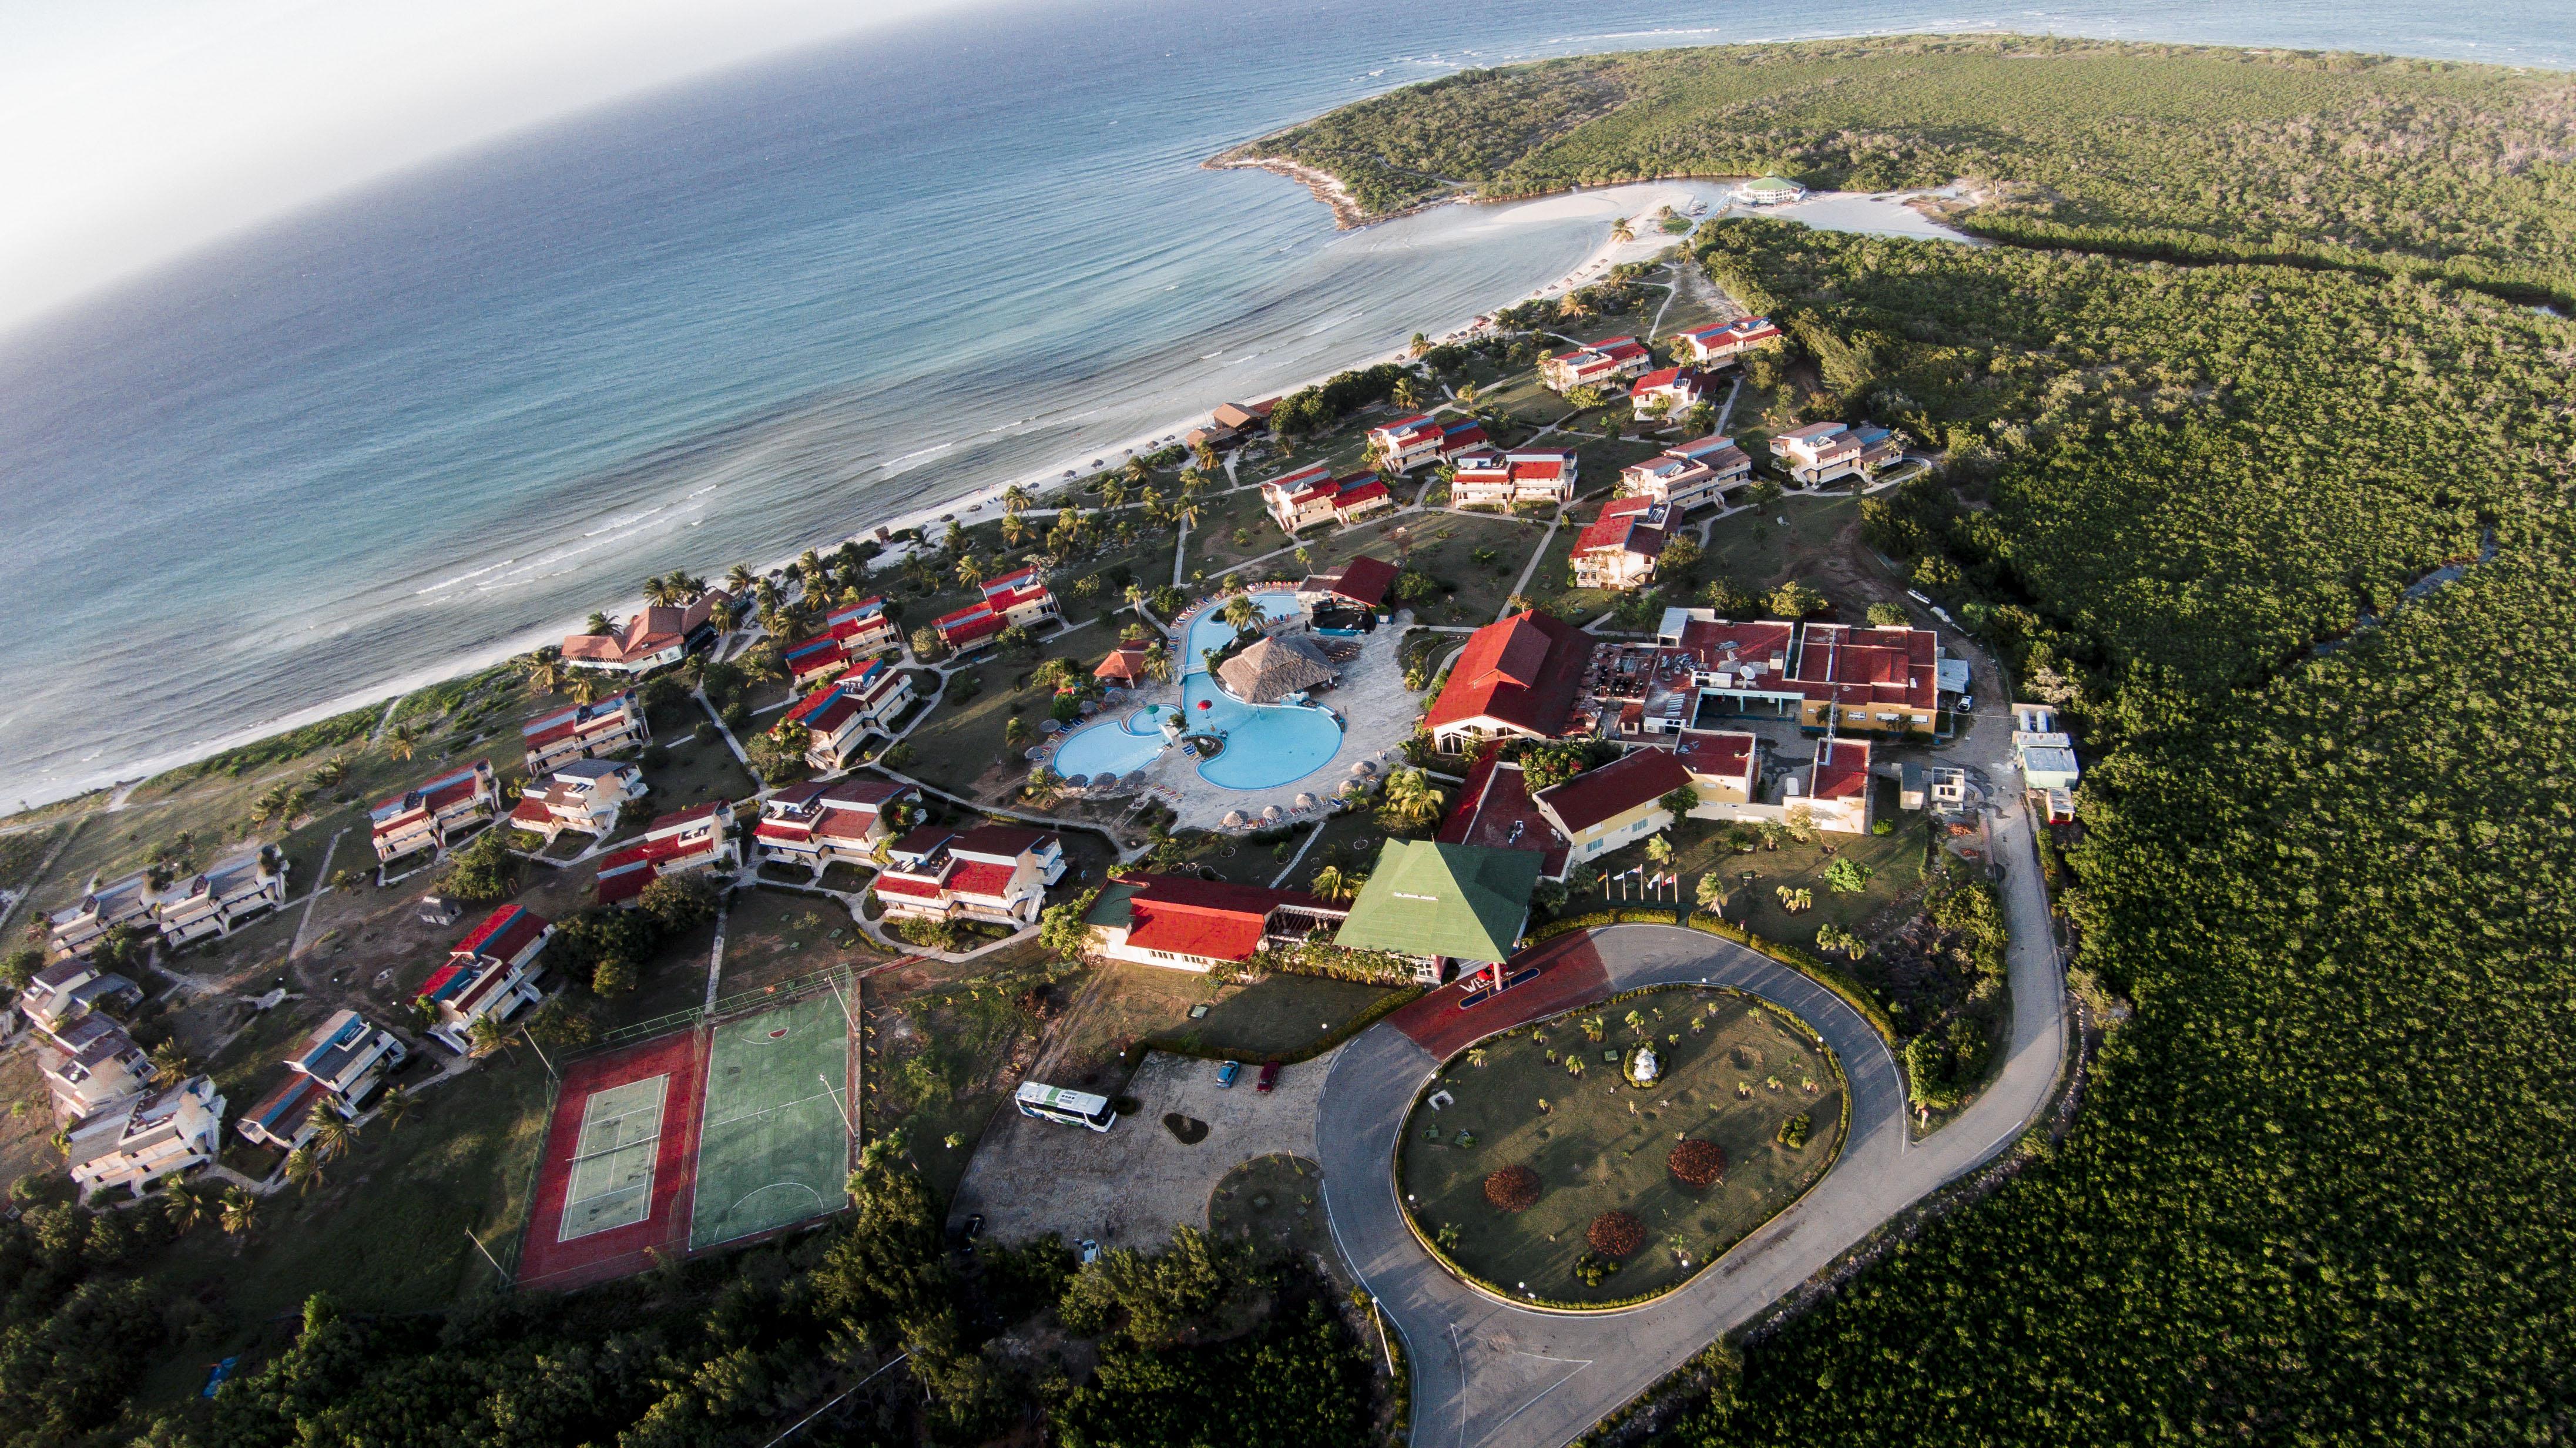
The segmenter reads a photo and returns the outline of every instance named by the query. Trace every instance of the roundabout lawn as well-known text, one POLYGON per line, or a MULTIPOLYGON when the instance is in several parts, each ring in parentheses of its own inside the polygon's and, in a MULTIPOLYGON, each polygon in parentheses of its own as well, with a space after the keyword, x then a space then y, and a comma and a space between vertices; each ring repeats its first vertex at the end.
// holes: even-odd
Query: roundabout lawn
POLYGON ((1582 1008, 1486 1041, 1448 1062, 1415 1103, 1396 1163, 1400 1188, 1421 1229, 1463 1274, 1509 1296, 1576 1307, 1631 1301, 1674 1288, 1797 1197, 1830 1165, 1841 1144, 1844 1087, 1838 1068, 1804 1025, 1741 992, 1675 986, 1582 1008), (1616 1211, 1632 1214, 1643 1227, 1643 1244, 1593 1285, 1578 1275, 1592 1249, 1586 1233, 1598 1217, 1616 1211), (1667 1169, 1668 1156, 1684 1137, 1712 1143, 1725 1153, 1724 1175, 1704 1188, 1685 1187, 1667 1169), (1509 1213, 1488 1202, 1486 1177, 1516 1165, 1536 1174, 1539 1196, 1527 1209, 1509 1213), (1627 1082, 1621 1064, 1649 1037, 1662 1065, 1657 1081, 1644 1089, 1627 1082), (1779 1141, 1784 1125, 1801 1113, 1809 1119, 1805 1145, 1793 1149, 1779 1141), (1602 1039, 1589 1040, 1583 1023, 1598 1017, 1602 1039), (1579 1078, 1565 1064, 1569 1054, 1583 1062, 1579 1078))

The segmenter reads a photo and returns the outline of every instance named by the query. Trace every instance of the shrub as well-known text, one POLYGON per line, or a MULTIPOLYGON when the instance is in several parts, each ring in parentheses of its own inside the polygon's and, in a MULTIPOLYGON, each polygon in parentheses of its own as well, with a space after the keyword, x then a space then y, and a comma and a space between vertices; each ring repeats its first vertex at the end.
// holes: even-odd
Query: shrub
POLYGON ((1641 1221, 1633 1214, 1616 1210, 1599 1215, 1587 1229, 1587 1240, 1594 1249, 1609 1257, 1623 1258, 1633 1254, 1645 1244, 1645 1230, 1641 1221))
POLYGON ((1728 1163, 1723 1149, 1713 1142, 1697 1139, 1688 1139, 1677 1144, 1668 1157, 1668 1169, 1676 1180, 1691 1188, 1705 1188, 1721 1179, 1728 1163))
POLYGON ((1784 1121, 1777 1135, 1779 1143, 1792 1150, 1801 1149, 1806 1144, 1811 1130, 1811 1122, 1808 1113, 1799 1113, 1784 1121))
POLYGON ((1486 1177, 1483 1188, 1487 1200, 1499 1210, 1513 1214, 1526 1210, 1537 1202, 1541 1193, 1541 1183, 1535 1172, 1523 1165, 1516 1164, 1499 1169, 1486 1177))

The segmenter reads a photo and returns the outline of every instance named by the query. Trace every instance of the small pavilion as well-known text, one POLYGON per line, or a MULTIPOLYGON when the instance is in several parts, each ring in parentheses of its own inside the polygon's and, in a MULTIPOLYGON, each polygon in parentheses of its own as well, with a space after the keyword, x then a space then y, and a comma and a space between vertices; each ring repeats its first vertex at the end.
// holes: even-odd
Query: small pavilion
POLYGON ((1527 923, 1531 895, 1545 861, 1537 851, 1390 839, 1334 940, 1344 948, 1381 950, 1427 961, 1435 983, 1448 961, 1457 961, 1463 973, 1490 969, 1496 988, 1503 984, 1503 969, 1527 923))

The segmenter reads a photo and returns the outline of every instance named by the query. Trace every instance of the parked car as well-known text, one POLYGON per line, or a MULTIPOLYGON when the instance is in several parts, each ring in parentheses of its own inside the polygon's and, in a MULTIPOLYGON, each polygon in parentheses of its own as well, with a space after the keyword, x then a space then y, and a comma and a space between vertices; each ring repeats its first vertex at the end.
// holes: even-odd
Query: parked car
POLYGON ((1229 1089, 1236 1083, 1240 1073, 1240 1062, 1233 1060, 1226 1060, 1220 1066, 1216 1076, 1216 1084, 1221 1089, 1229 1089))
POLYGON ((1081 1239, 1077 1245, 1080 1265, 1088 1265, 1097 1261, 1101 1253, 1100 1245, 1094 1239, 1081 1239))
POLYGON ((1279 1062, 1272 1060, 1264 1064, 1257 1078, 1256 1087, 1257 1092, 1266 1094, 1273 1091, 1279 1078, 1281 1067, 1279 1062))

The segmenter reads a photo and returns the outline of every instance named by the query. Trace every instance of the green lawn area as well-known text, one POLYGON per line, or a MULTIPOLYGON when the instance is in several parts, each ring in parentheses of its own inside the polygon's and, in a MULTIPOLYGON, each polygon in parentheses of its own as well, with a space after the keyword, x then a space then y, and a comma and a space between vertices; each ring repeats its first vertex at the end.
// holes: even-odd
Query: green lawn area
POLYGON ((1418 1221, 1465 1271, 1505 1291, 1568 1303, 1601 1303, 1635 1298, 1675 1287, 1787 1204, 1828 1166, 1839 1149, 1841 1079, 1810 1036, 1742 993, 1679 987, 1571 1013, 1497 1038, 1446 1066, 1413 1109, 1399 1154, 1399 1182, 1418 1221), (1644 1245, 1595 1287, 1575 1276, 1591 1222, 1614 1209, 1636 1215, 1645 1229, 1644 1245), (1704 1189, 1685 1188, 1669 1172, 1666 1157, 1683 1136, 1716 1144, 1726 1157, 1723 1178, 1704 1189), (1527 1167, 1541 1184, 1537 1203, 1516 1214, 1492 1206, 1483 1192, 1488 1174, 1510 1166, 1527 1167), (1649 1089, 1632 1086, 1620 1074, 1627 1053, 1650 1038, 1661 1061, 1661 1076, 1649 1089), (1784 1121, 1803 1112, 1810 1119, 1809 1139, 1797 1150, 1776 1141, 1784 1121), (1603 1039, 1591 1041, 1581 1022, 1598 1017, 1603 1039), (1443 1090, 1453 1099, 1435 1111, 1428 1101, 1443 1090), (1578 1079, 1562 1060, 1570 1055, 1584 1064, 1578 1079))
POLYGON ((1250 984, 1223 986, 1210 1000, 1204 1017, 1183 1020, 1172 1028, 1154 1034, 1156 1040, 1201 1053, 1217 1053, 1252 1062, 1310 1049, 1388 994, 1385 987, 1299 975, 1276 974, 1250 984))
POLYGON ((1068 1000, 1073 986, 1054 984, 1064 969, 1045 959, 1003 952, 1010 958, 985 965, 979 973, 890 1000, 872 980, 860 994, 867 1028, 863 1078, 865 1130, 872 1138, 898 1129, 905 1133, 913 1156, 942 1203, 953 1194, 983 1129, 1017 1086, 1027 1054, 1043 1023, 1038 1003, 1068 1000))
POLYGON ((1766 512, 1742 512, 1715 523, 1700 573, 1703 578, 1727 577, 1742 587, 1761 592, 1799 575, 1797 566, 1826 548, 1838 532, 1857 521, 1859 500, 1847 494, 1830 497, 1787 497, 1766 512), (1786 526, 1774 520, 1786 517, 1786 526))
POLYGON ((1481 389, 1477 404, 1480 409, 1491 409, 1500 413, 1507 422, 1527 427, 1561 423, 1576 411, 1558 394, 1546 388, 1533 368, 1481 389))
POLYGON ((726 916, 726 951, 718 995, 726 996, 839 967, 857 967, 886 958, 886 953, 856 927, 839 900, 783 889, 748 888, 733 892, 726 916))
POLYGON ((1086 1090, 1115 1080, 1119 1055, 1130 1045, 1149 1039, 1247 1060, 1295 1052, 1345 1024, 1385 994, 1385 989, 1306 976, 1272 975, 1250 985, 1223 983, 1199 974, 1125 962, 1107 962, 1088 968, 1105 976, 1094 990, 1084 991, 1085 974, 1063 986, 1069 996, 1084 995, 1082 1005, 1056 1026, 1062 1046, 1055 1082, 1086 1090), (1190 1010, 1205 1005, 1206 1015, 1193 1020, 1190 1010))
MULTIPOLYGON (((1258 487, 1246 487, 1234 492, 1202 494, 1200 521, 1187 538, 1186 576, 1204 573, 1211 577, 1243 561, 1290 545, 1274 521, 1267 515, 1258 487)), ((1269 566, 1286 575, 1300 572, 1293 562, 1282 559, 1269 566)))
MULTIPOLYGON (((1042 662, 1032 658, 1024 660, 988 660, 950 676, 947 695, 937 709, 905 739, 913 753, 905 772, 958 794, 983 796, 1019 782, 1025 776, 1024 746, 1011 746, 1003 739, 1007 721, 1015 714, 1022 718, 1035 740, 1052 699, 1051 691, 1039 687, 1021 688, 1018 683, 1042 662), (972 691, 972 697, 958 703, 961 685, 972 691)), ((1084 644, 1098 643, 1104 653, 1113 640, 1095 629, 1076 637, 1084 644)))
MULTIPOLYGON (((1902 923, 1923 883, 1922 866, 1930 823, 1927 815, 1897 813, 1883 792, 1878 817, 1898 822, 1892 835, 1820 834, 1813 845, 1783 840, 1777 849, 1760 849, 1751 826, 1686 818, 1668 834, 1677 854, 1669 869, 1682 876, 1681 903, 1689 904, 1700 875, 1717 872, 1727 889, 1724 915, 1764 937, 1812 948, 1818 927, 1829 923, 1875 940, 1902 923), (1825 869, 1838 857, 1856 860, 1872 872, 1865 888, 1857 894, 1835 894, 1824 882, 1825 869), (1785 912, 1775 891, 1782 886, 1809 889, 1813 907, 1794 915, 1785 912), (1756 846, 1747 854, 1740 845, 1756 846)), ((1569 899, 1566 910, 1573 913, 1637 902, 1632 885, 1626 897, 1580 894, 1569 899)), ((1642 841, 1594 862, 1604 876, 1645 861, 1642 841)))
POLYGON ((1330 568, 1359 555, 1395 562, 1403 556, 1410 565, 1456 588, 1440 600, 1413 605, 1418 623, 1480 625, 1492 622, 1545 528, 1542 522, 1492 515, 1444 512, 1427 516, 1416 515, 1331 536, 1311 546, 1317 569, 1330 568), (1480 564, 1473 555, 1489 548, 1495 556, 1480 564))
POLYGON ((322 1184, 305 1194, 289 1190, 261 1201, 254 1229, 238 1239, 203 1224, 169 1249, 155 1271, 166 1287, 215 1306, 228 1331, 194 1351, 172 1352, 148 1375, 136 1398, 147 1403, 176 1401, 201 1383, 207 1361, 291 1336, 294 1316, 309 1295, 327 1290, 348 1312, 388 1314, 437 1310, 489 1292, 495 1274, 474 1243, 478 1239, 505 1263, 512 1261, 549 1098, 550 1078, 525 1050, 418 1094, 399 1128, 378 1119, 364 1129, 348 1158, 325 1165, 322 1184))

